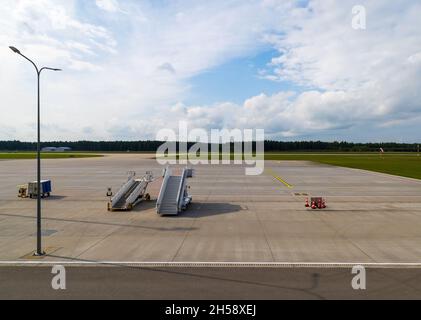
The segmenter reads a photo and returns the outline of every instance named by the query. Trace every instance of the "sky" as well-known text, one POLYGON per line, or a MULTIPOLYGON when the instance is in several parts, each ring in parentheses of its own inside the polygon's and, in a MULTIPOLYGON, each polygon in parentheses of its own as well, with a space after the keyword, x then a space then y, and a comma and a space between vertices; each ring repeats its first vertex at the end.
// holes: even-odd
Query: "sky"
POLYGON ((36 76, 33 66, 7 48, 12 44, 40 66, 63 68, 62 72, 43 72, 41 79, 42 121, 42 140, 132 140, 155 139, 159 129, 178 128, 179 121, 187 121, 189 129, 265 129, 266 139, 372 142, 390 141, 403 142, 421 142, 421 1, 407 0, 224 0, 0 0, 0 140, 34 141, 36 137, 36 76), (356 4, 366 11, 366 28, 355 28, 356 4))

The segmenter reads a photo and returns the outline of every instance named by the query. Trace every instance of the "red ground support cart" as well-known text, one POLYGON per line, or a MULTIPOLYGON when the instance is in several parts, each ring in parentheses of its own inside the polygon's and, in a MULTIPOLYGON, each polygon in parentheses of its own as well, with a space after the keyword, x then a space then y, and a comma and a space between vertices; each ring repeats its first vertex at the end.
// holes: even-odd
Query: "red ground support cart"
POLYGON ((322 197, 313 197, 312 196, 310 204, 308 199, 306 199, 306 204, 304 205, 308 208, 315 209, 324 209, 327 207, 326 204, 326 200, 322 197))

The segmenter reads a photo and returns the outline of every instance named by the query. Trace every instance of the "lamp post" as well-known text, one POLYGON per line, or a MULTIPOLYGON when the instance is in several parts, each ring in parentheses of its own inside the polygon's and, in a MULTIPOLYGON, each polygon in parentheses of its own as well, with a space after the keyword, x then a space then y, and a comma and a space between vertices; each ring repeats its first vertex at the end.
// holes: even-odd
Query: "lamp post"
POLYGON ((41 219, 41 157, 40 134, 40 75, 43 70, 57 71, 61 71, 61 69, 45 67, 39 69, 35 63, 27 57, 20 52, 17 48, 12 46, 8 47, 15 53, 18 54, 27 60, 34 66, 37 73, 37 248, 34 256, 42 256, 46 253, 42 250, 42 246, 41 219))

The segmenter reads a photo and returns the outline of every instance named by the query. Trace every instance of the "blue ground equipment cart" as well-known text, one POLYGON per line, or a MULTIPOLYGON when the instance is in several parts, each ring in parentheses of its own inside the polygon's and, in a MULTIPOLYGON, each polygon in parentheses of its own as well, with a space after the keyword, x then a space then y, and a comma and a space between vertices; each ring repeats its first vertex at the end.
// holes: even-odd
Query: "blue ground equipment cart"
MULTIPOLYGON (((37 189, 37 181, 32 181, 34 182, 30 182, 27 184, 18 186, 19 191, 18 192, 18 197, 25 198, 37 198, 38 194, 37 189)), ((51 180, 42 180, 41 183, 41 197, 43 198, 48 197, 51 195, 52 189, 52 185, 51 180)))

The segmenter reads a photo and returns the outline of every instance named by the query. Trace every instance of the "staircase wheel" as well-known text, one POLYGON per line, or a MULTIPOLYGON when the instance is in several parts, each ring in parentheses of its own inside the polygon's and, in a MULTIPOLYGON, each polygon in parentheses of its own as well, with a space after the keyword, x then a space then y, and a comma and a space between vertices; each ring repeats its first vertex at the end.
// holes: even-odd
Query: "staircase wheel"
POLYGON ((150 194, 146 194, 145 199, 147 200, 145 201, 150 201, 151 199, 151 198, 150 194))

